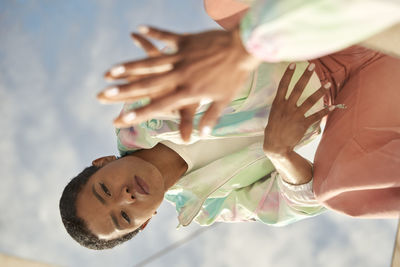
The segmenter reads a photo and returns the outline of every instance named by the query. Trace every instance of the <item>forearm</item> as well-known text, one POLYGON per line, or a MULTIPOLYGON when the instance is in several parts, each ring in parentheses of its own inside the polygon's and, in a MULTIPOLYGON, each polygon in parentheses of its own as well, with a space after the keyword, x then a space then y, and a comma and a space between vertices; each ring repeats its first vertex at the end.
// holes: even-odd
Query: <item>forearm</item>
POLYGON ((312 178, 313 174, 313 170, 312 163, 295 152, 293 151, 282 153, 277 153, 265 151, 266 155, 271 161, 281 176, 284 181, 290 184, 297 185, 304 184, 310 182, 312 178))
POLYGON ((238 26, 229 31, 232 37, 232 45, 235 46, 235 51, 238 56, 237 57, 239 58, 238 62, 238 66, 242 69, 248 70, 249 72, 257 68, 258 66, 261 62, 262 61, 247 51, 241 39, 239 26, 238 26))

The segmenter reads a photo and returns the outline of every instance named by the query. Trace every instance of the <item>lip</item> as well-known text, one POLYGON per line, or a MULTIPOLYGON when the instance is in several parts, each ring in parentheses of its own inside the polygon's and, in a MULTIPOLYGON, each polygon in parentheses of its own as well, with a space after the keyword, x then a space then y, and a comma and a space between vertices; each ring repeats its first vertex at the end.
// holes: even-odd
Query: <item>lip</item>
POLYGON ((136 175, 134 176, 136 184, 138 185, 137 187, 137 191, 138 193, 148 195, 149 193, 149 188, 147 184, 144 180, 139 177, 139 176, 136 175))

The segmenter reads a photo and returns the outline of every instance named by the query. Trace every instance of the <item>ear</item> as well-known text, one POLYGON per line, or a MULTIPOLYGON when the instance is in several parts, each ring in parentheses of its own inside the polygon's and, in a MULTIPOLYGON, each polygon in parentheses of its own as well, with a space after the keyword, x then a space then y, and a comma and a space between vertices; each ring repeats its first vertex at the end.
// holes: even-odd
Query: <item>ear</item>
POLYGON ((140 230, 142 230, 146 227, 149 222, 151 218, 150 217, 147 221, 140 226, 140 230))
POLYGON ((106 157, 101 157, 96 159, 92 161, 92 165, 98 167, 102 167, 113 161, 117 160, 118 159, 114 156, 104 156, 106 157))

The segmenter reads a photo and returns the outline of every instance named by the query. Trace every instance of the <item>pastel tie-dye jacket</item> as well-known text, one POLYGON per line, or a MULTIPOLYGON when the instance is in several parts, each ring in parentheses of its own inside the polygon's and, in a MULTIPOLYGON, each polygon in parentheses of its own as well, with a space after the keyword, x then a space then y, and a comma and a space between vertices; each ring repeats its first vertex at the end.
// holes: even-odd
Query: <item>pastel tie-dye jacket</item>
POLYGON ((240 26, 243 43, 250 53, 266 62, 294 61, 314 59, 340 50, 363 41, 387 28, 400 22, 400 0, 395 0, 239 0, 251 6, 242 20, 240 26))
MULTIPOLYGON (((254 143, 253 145, 217 160, 203 167, 186 174, 166 193, 165 198, 176 205, 180 224, 186 226, 193 220, 202 225, 208 225, 216 221, 259 221, 271 225, 285 225, 307 217, 316 215, 325 210, 316 201, 312 192, 311 183, 300 186, 291 186, 283 182, 268 159, 263 152, 262 143, 254 143)), ((287 66, 287 62, 278 64, 263 64, 253 73, 237 98, 225 109, 219 122, 209 136, 203 138, 208 139, 223 138, 229 136, 248 136, 263 135, 272 102, 274 98, 279 80, 287 66)), ((178 144, 182 143, 179 133, 179 117, 171 114, 141 124, 127 129, 117 129, 118 145, 121 155, 125 155, 138 149, 149 148, 164 140, 168 140, 178 144)), ((301 99, 303 99, 320 87, 319 79, 314 76, 301 99)), ((305 143, 320 132, 319 125, 314 125, 309 130, 301 143, 305 143)), ((304 62, 297 65, 294 81, 296 81, 308 64, 304 62)), ((146 104, 142 101, 132 104, 126 104, 123 111, 146 104)), ((195 117, 195 126, 201 116, 207 104, 201 106, 195 117)), ((193 132, 191 143, 201 140, 198 131, 193 132)), ((315 106, 314 111, 322 107, 322 102, 315 106)))

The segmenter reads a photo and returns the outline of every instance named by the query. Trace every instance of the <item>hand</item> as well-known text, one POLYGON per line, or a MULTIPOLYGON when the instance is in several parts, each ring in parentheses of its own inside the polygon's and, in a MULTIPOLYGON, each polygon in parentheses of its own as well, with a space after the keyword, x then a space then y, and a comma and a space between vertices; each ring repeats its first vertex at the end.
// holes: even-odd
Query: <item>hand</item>
POLYGON ((297 102, 302 94, 315 68, 315 64, 311 63, 297 82, 288 98, 286 99, 287 92, 295 69, 295 64, 291 63, 285 72, 281 80, 274 100, 272 105, 268 123, 265 129, 264 136, 264 152, 268 155, 286 155, 292 152, 294 148, 301 140, 309 127, 320 120, 335 108, 335 106, 328 107, 305 118, 305 113, 322 97, 327 93, 331 85, 329 82, 315 92, 302 103, 298 106, 297 102))
POLYGON ((199 105, 201 101, 207 100, 212 102, 199 123, 199 130, 206 132, 211 130, 223 109, 240 89, 251 71, 260 63, 247 53, 241 42, 238 29, 231 32, 217 30, 194 34, 181 35, 146 27, 140 31, 146 36, 169 43, 177 49, 176 54, 166 55, 159 55, 149 58, 117 65, 106 74, 109 79, 129 79, 128 83, 108 88, 98 95, 99 100, 105 102, 113 102, 130 101, 148 97, 152 102, 148 105, 122 115, 113 122, 118 127, 125 127, 145 121, 162 113, 168 113, 175 110, 180 110, 181 122, 181 134, 186 137, 191 135, 192 127, 192 122, 195 111, 194 107, 199 105))
MULTIPOLYGON (((197 104, 194 104, 183 107, 179 109, 179 113, 181 118, 180 131, 182 139, 186 141, 190 140, 190 136, 192 129, 192 118, 194 115, 198 106, 197 104)), ((133 33, 131 36, 137 46, 141 48, 146 52, 149 57, 161 56, 162 52, 157 49, 152 43, 142 36, 138 34, 133 33)), ((123 76, 125 80, 130 81, 134 80, 137 77, 126 74, 123 76)), ((113 77, 109 71, 105 75, 105 79, 113 80, 113 77)), ((137 100, 136 98, 129 99, 129 98, 124 101, 131 102, 137 100)), ((156 100, 158 96, 157 94, 153 94, 153 100, 156 100)), ((166 92, 172 91, 167 88, 166 92)), ((143 74, 142 77, 147 75, 143 74)))

